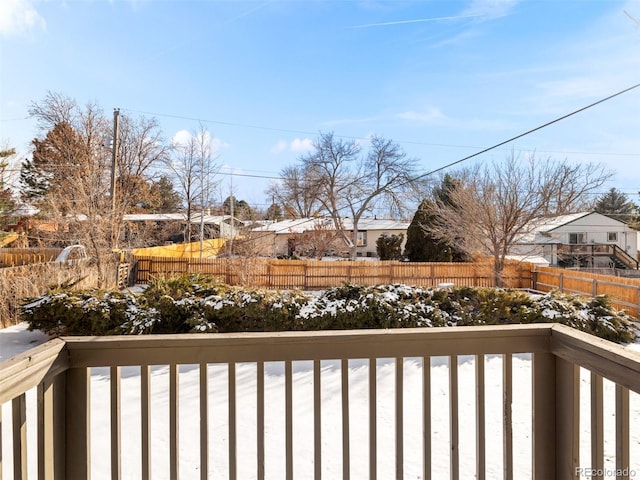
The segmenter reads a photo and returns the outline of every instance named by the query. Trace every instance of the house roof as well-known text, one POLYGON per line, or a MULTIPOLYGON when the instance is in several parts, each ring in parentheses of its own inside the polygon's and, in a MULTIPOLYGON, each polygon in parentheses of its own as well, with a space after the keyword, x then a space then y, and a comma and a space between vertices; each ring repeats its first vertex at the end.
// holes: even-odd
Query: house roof
POLYGON ((566 214, 553 217, 541 218, 535 221, 535 230, 539 232, 548 232, 573 222, 585 216, 589 215, 594 212, 578 212, 580 213, 566 214))
POLYGON ((186 215, 182 213, 166 213, 164 214, 126 214, 122 217, 124 221, 186 221, 186 215))
MULTIPOLYGON (((537 219, 532 222, 529 231, 524 233, 518 238, 517 243, 522 244, 548 244, 561 243, 560 241, 551 237, 550 233, 559 228, 563 227, 589 215, 598 215, 607 216, 596 212, 588 211, 562 215, 551 217, 546 217, 537 219)), ((612 219, 618 222, 620 220, 612 219)), ((623 221, 619 223, 625 224, 623 221)))
POLYGON ((568 214, 551 217, 545 217, 536 219, 531 222, 530 228, 519 236, 517 243, 522 244, 546 244, 561 243, 556 239, 551 238, 548 234, 551 231, 574 221, 587 215, 592 212, 579 212, 581 213, 568 214))
MULTIPOLYGON (((125 214, 122 218, 126 221, 186 221, 187 216, 183 213, 166 213, 164 214, 125 214)), ((233 220, 237 226, 243 223, 239 220, 228 215, 204 215, 204 224, 214 224, 229 223, 233 220)), ((191 218, 191 223, 200 223, 201 219, 200 214, 194 214, 191 218)))
MULTIPOLYGON (((238 234, 237 227, 244 223, 229 215, 204 215, 203 222, 206 225, 217 225, 220 237, 231 237, 238 234)), ((169 221, 186 222, 186 215, 183 213, 172 213, 168 214, 127 214, 123 216, 124 221, 134 222, 151 221, 159 222, 164 221, 169 221)), ((201 223, 201 214, 196 214, 191 216, 191 223, 196 225, 201 223)))
MULTIPOLYGON (((333 222, 330 218, 324 217, 315 218, 310 216, 310 218, 290 219, 273 222, 266 222, 252 230, 260 232, 270 232, 285 235, 291 233, 300 233, 305 231, 312 230, 318 225, 326 225, 327 228, 333 229, 333 222)), ((358 223, 358 231, 380 230, 387 231, 403 231, 407 229, 410 223, 391 219, 361 218, 358 223)), ((353 230, 353 219, 345 217, 342 221, 345 230, 353 230)))

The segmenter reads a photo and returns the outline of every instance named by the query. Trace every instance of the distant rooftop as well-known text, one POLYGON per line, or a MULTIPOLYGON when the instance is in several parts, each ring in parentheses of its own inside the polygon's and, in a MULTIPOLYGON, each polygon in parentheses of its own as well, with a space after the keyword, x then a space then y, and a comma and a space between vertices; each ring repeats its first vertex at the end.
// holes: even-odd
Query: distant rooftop
MULTIPOLYGON (((312 230, 318 225, 325 225, 329 228, 333 228, 333 221, 328 217, 308 217, 310 218, 289 219, 271 222, 265 222, 252 230, 263 232, 272 232, 277 234, 300 233, 305 231, 312 230)), ((409 226, 411 222, 400 221, 391 219, 363 218, 358 221, 358 230, 362 231, 369 230, 398 231, 405 231, 409 226)), ((343 218, 342 222, 345 230, 353 230, 353 218, 343 218)))

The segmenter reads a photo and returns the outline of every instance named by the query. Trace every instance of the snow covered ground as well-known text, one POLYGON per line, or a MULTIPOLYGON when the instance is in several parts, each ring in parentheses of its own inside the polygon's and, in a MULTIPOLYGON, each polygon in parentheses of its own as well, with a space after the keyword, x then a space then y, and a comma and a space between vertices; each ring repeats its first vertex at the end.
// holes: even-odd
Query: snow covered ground
MULTIPOLYGON (((294 478, 299 479, 313 478, 313 370, 310 362, 294 362, 294 478)), ((341 428, 341 375, 339 362, 322 362, 322 400, 323 478, 333 479, 342 477, 341 428)), ((531 479, 531 363, 528 355, 518 355, 513 358, 514 396, 513 413, 514 479, 531 479)), ((270 363, 265 369, 267 478, 280 480, 285 477, 284 366, 280 363, 270 363)), ((256 479, 256 385, 255 364, 237 365, 238 479, 256 479)), ((180 478, 199 478, 198 369, 185 364, 180 370, 180 478)), ((360 361, 350 361, 350 385, 351 479, 368 479, 368 366, 360 361)), ((422 367, 419 359, 405 359, 404 442, 405 455, 404 479, 422 479, 421 383, 422 367)), ((228 478, 228 454, 227 367, 212 364, 209 368, 210 450, 210 478, 228 478)), ((433 479, 449 478, 449 446, 448 367, 446 358, 434 358, 431 365, 432 411, 433 479)), ((378 479, 395 478, 394 398, 395 366, 393 360, 378 360, 377 388, 378 392, 378 479)), ((487 455, 487 479, 502 479, 502 359, 499 355, 485 358, 487 455)), ((140 479, 140 413, 139 400, 140 378, 138 368, 124 368, 122 373, 123 479, 140 479)), ((109 441, 109 369, 92 369, 91 395, 92 399, 92 479, 110 479, 109 441)), ((475 386, 473 357, 459 357, 460 438, 460 478, 475 478, 475 386)), ((159 366, 152 369, 152 479, 168 479, 168 368, 159 366)), ((0 359, 5 359, 47 340, 42 332, 30 332, 22 325, 0 330, 0 359)), ((615 420, 613 411, 614 385, 605 380, 605 455, 607 468, 615 469, 615 420)), ((630 401, 631 435, 631 471, 640 477, 640 396, 632 393, 630 401)), ((2 466, 4 478, 12 477, 10 420, 11 409, 10 404, 2 406, 2 466)), ((590 419, 584 413, 581 417, 581 466, 590 467, 590 419)), ((582 412, 589 412, 589 374, 585 370, 582 377, 582 412)), ((31 414, 28 419, 28 439, 35 443, 35 419, 31 414)), ((35 411, 35 392, 29 392, 27 398, 29 411, 35 411)), ((30 456, 29 478, 35 478, 35 458, 30 456)))

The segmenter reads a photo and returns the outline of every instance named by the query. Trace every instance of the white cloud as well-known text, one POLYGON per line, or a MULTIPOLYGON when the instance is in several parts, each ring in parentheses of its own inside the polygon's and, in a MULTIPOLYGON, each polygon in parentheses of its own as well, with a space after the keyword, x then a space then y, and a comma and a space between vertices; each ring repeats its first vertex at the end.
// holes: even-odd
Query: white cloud
POLYGON ((307 138, 301 139, 297 138, 289 142, 282 140, 278 141, 271 149, 271 153, 279 153, 283 152, 288 151, 299 153, 307 152, 313 149, 313 140, 307 138))
POLYGON ((172 137, 172 144, 178 146, 183 146, 187 144, 192 137, 192 134, 187 130, 184 129, 179 131, 172 137))
POLYGON ((0 3, 0 35, 7 37, 21 35, 33 29, 38 28, 44 29, 46 26, 46 22, 37 11, 32 0, 2 0, 0 3))
POLYGON ((433 123, 444 119, 445 117, 441 111, 435 107, 431 107, 423 111, 408 111, 397 114, 396 116, 401 119, 426 123, 433 123))
POLYGON ((288 144, 285 140, 280 140, 271 148, 271 152, 274 153, 280 153, 286 151, 288 148, 288 144))
POLYGON ((304 152, 309 151, 313 149, 313 141, 307 138, 303 139, 299 139, 295 138, 291 143, 290 147, 291 151, 296 152, 304 152))
POLYGON ((218 138, 213 138, 210 142, 210 144, 212 152, 219 153, 224 149, 226 149, 230 147, 230 143, 224 142, 218 138))
MULTIPOLYGON (((224 149, 229 147, 229 144, 216 137, 212 137, 210 132, 206 131, 204 133, 203 143, 209 150, 211 154, 215 155, 220 153, 224 149)), ((199 144, 201 139, 197 138, 202 134, 198 132, 194 133, 184 129, 182 129, 174 134, 172 138, 172 144, 175 146, 186 146, 190 141, 194 140, 199 144)))

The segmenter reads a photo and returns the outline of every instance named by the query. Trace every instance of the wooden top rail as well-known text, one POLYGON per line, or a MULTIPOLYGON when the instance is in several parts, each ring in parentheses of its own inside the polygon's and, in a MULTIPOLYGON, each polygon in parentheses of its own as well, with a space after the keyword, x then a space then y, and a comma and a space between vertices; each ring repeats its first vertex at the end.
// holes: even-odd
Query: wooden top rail
POLYGON ((69 360, 64 339, 54 339, 43 344, 4 361, 0 362, 0 405, 11 400, 44 381, 50 379, 63 372, 69 368, 69 360))
POLYGON ((72 366, 91 367, 103 366, 150 365, 211 363, 253 362, 260 361, 313 360, 408 357, 425 355, 436 356, 538 352, 549 352, 550 325, 546 324, 531 325, 509 325, 498 327, 456 327, 358 330, 305 332, 157 335, 149 335, 134 337, 65 337, 70 356, 72 366))
POLYGON ((568 361, 586 368, 591 371, 640 394, 640 353, 586 333, 579 331, 563 325, 557 324, 551 328, 551 352, 555 355, 568 361))

